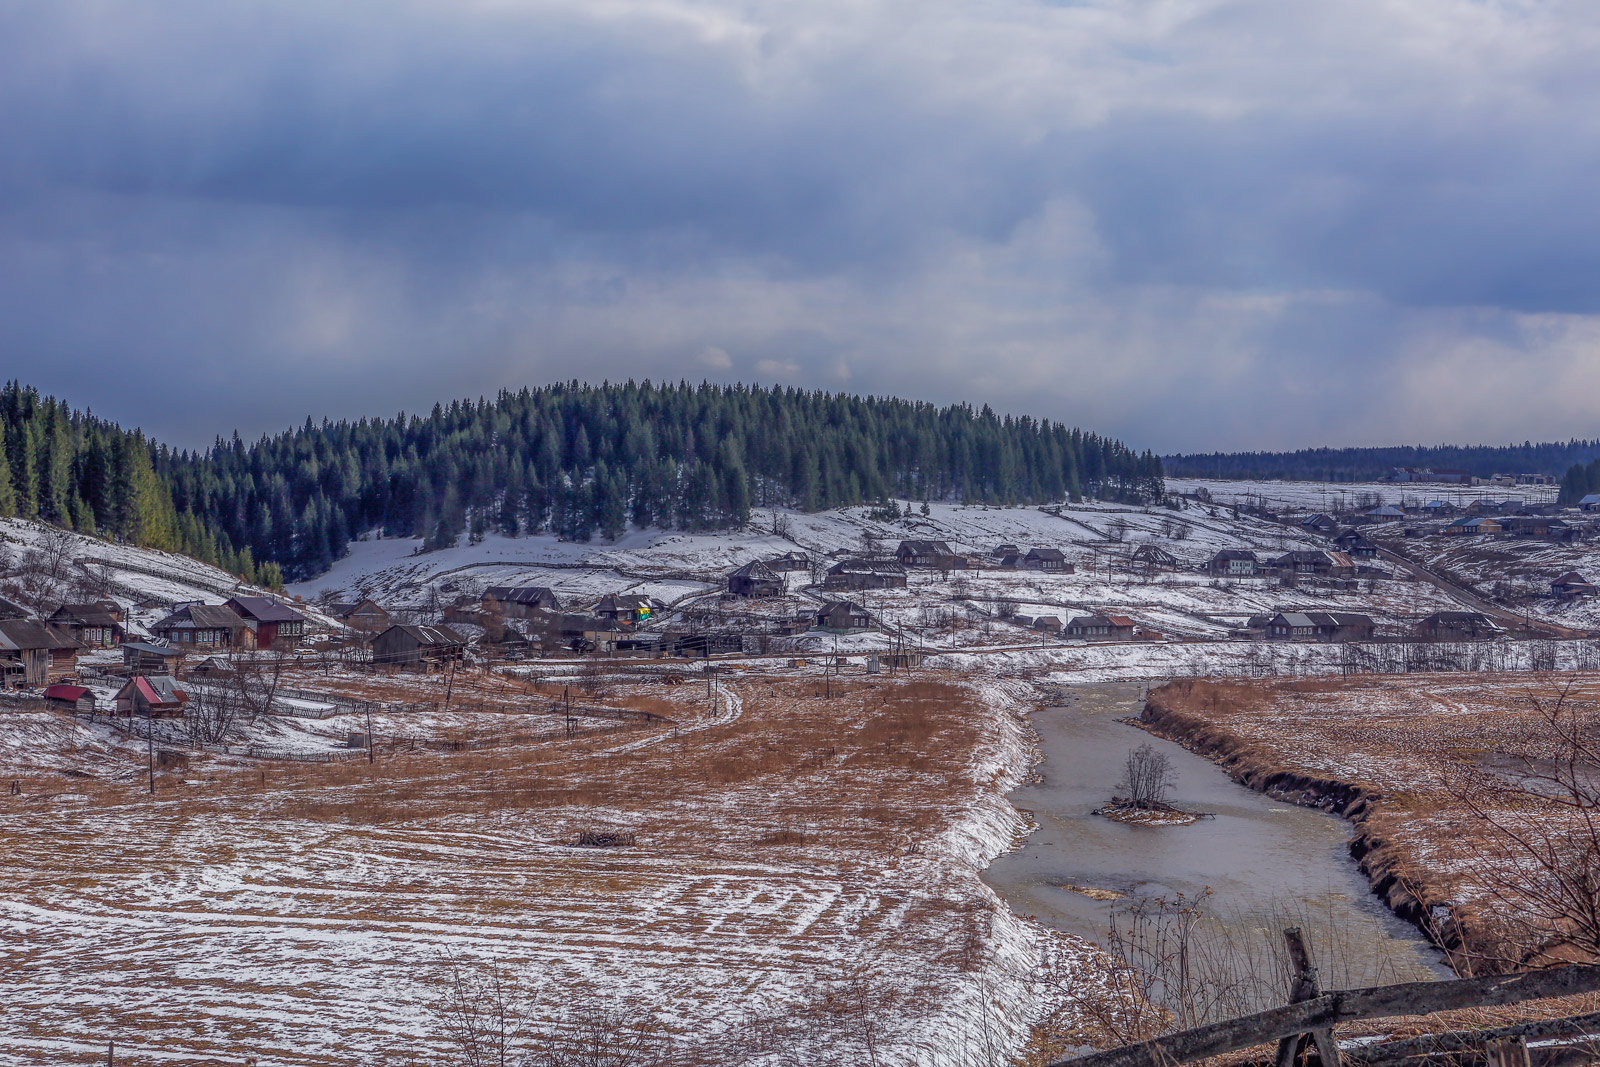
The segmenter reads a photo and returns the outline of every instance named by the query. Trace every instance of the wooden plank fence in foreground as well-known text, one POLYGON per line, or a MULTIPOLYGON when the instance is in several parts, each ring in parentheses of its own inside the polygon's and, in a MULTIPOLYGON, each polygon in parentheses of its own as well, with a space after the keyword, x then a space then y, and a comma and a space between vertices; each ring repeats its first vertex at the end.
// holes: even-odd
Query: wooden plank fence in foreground
POLYGON ((1277 1067, 1290 1067, 1307 1045, 1314 1046, 1324 1067, 1364 1067, 1444 1055, 1466 1062, 1489 1062, 1492 1067, 1558 1067, 1600 1061, 1600 1040, 1527 1048, 1527 1037, 1578 1041, 1600 1032, 1600 1013, 1533 1022, 1492 1030, 1451 1032, 1340 1050, 1332 1039, 1331 1027, 1344 1022, 1431 1014, 1445 1010, 1503 1005, 1530 1000, 1600 992, 1600 965, 1574 965, 1515 974, 1344 990, 1320 993, 1296 931, 1287 932, 1292 962, 1299 971, 1289 1005, 1057 1063, 1050 1067, 1169 1067, 1279 1041, 1277 1067))

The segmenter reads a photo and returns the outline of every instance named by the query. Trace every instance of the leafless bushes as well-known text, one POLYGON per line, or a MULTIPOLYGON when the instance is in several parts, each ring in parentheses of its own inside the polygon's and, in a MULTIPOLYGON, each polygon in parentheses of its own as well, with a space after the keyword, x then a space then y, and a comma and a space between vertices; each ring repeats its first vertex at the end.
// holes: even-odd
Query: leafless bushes
POLYGON ((239 730, 270 714, 282 680, 283 658, 275 655, 265 659, 248 653, 239 653, 228 658, 225 671, 216 676, 215 684, 190 684, 186 689, 189 699, 184 709, 183 722, 185 731, 191 743, 206 745, 222 744, 234 737, 239 730))
POLYGON ((1447 777, 1447 791, 1468 810, 1474 824, 1486 833, 1493 846, 1480 851, 1470 878, 1498 906, 1483 908, 1479 923, 1493 933, 1491 951, 1503 956, 1498 965, 1538 965, 1575 956, 1587 959, 1600 958, 1600 712, 1589 702, 1573 699, 1570 682, 1551 701, 1530 695, 1531 726, 1493 757, 1464 764, 1447 777))
POLYGON ((1171 789, 1175 784, 1176 776, 1166 753, 1156 750, 1150 743, 1144 743, 1129 751, 1126 758, 1123 776, 1118 786, 1120 797, 1130 806, 1141 809, 1152 809, 1164 806, 1171 789))

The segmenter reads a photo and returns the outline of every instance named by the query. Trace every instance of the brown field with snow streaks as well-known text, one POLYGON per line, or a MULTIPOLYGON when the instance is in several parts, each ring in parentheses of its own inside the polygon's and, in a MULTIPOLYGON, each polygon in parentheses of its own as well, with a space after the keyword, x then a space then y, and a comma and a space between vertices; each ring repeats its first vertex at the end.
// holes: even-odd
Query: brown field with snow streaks
MULTIPOLYGON (((455 754, 411 753, 340 765, 197 765, 144 796, 138 766, 110 780, 31 782, 22 796, 0 795, 0 933, 7 987, 0 1005, 0 1064, 84 1059, 116 1040, 119 1065, 235 1060, 304 1064, 443 1062, 430 982, 445 952, 515 968, 544 990, 547 1007, 578 989, 650 1012, 690 1046, 705 1046, 741 1012, 814 1013, 829 993, 866 978, 896 1019, 882 1038, 896 1061, 966 1061, 979 1032, 1014 1047, 1026 1029, 1024 983, 1039 959, 1087 952, 1009 914, 975 874, 1022 826, 999 796, 1025 762, 1021 728, 1012 715, 951 680, 853 682, 824 700, 818 681, 740 679, 711 716, 697 687, 614 689, 608 704, 648 696, 652 711, 671 705, 680 726, 455 754), (633 833, 633 848, 578 848, 574 842, 586 828, 633 833)), ((844 1053, 853 1036, 843 1027, 829 1037, 844 1053)))

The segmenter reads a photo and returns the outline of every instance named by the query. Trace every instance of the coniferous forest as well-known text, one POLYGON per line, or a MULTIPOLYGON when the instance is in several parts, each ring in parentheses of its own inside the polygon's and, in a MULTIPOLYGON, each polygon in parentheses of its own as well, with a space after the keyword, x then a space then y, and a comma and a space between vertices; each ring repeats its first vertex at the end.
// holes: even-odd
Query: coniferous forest
POLYGON ((8 462, 0 465, 0 510, 189 554, 266 584, 319 574, 342 555, 350 538, 378 527, 388 536, 422 536, 429 549, 454 544, 461 534, 552 532, 569 540, 614 539, 630 525, 692 530, 724 529, 744 524, 753 505, 814 510, 895 499, 1029 504, 1082 496, 1129 500, 1157 499, 1164 493, 1160 458, 1113 440, 1046 420, 998 415, 988 409, 745 385, 587 385, 571 382, 434 407, 431 414, 313 424, 247 444, 236 436, 201 453, 173 450, 13 382, 0 391, 0 423, 8 462))

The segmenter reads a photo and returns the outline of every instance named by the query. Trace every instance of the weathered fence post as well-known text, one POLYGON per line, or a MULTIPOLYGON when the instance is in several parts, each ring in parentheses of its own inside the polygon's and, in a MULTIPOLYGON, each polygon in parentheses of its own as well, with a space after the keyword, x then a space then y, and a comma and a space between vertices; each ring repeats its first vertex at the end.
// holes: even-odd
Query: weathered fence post
MULTIPOLYGON (((1298 927, 1290 927, 1283 931, 1294 976, 1289 1003, 1299 1003, 1321 996, 1317 971, 1312 965, 1302 932, 1298 927)), ((1309 1037, 1314 1044, 1324 1067, 1340 1067, 1340 1057, 1330 1029, 1324 1028, 1310 1032, 1309 1037)), ((1292 1067, 1309 1035, 1300 1034, 1280 1039, 1275 1067, 1292 1067)), ((1508 1063, 1502 1067, 1514 1067, 1508 1063)))
POLYGON ((1529 1053, 1525 1038, 1520 1035, 1488 1042, 1486 1050, 1489 1067, 1530 1067, 1529 1053))

